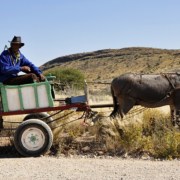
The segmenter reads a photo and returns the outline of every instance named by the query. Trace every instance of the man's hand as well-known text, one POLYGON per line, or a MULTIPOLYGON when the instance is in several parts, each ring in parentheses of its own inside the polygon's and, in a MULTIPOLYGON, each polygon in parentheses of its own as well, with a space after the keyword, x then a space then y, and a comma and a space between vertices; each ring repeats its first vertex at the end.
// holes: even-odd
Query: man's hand
POLYGON ((39 74, 40 81, 45 81, 46 79, 44 75, 43 74, 39 74))
POLYGON ((31 71, 30 67, 26 66, 23 66, 19 69, 22 69, 20 70, 26 73, 32 72, 31 71))

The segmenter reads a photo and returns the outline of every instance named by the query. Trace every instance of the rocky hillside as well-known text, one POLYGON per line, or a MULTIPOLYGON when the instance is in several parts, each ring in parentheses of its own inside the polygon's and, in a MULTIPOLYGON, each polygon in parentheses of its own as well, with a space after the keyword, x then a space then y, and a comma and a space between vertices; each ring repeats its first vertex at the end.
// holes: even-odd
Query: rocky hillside
POLYGON ((140 48, 132 47, 134 48, 112 49, 108 49, 91 52, 74 54, 57 58, 46 63, 42 66, 43 70, 47 70, 51 68, 60 67, 64 68, 67 67, 78 69, 85 74, 87 80, 97 81, 101 80, 102 81, 109 81, 113 78, 123 73, 129 72, 149 74, 150 73, 158 73, 163 72, 180 71, 180 50, 168 50, 164 49, 146 48, 140 48))

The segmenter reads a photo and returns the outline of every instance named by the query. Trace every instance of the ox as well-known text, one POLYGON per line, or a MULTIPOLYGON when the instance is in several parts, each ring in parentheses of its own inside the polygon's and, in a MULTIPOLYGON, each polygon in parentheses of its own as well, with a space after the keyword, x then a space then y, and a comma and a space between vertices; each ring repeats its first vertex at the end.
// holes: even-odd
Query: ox
POLYGON ((145 107, 153 108, 162 106, 169 105, 171 110, 172 121, 174 125, 180 125, 179 113, 180 113, 180 73, 172 73, 156 74, 158 75, 152 74, 147 75, 141 74, 126 73, 116 78, 114 78, 111 84, 111 90, 113 101, 114 108, 110 116, 114 118, 116 115, 120 115, 122 119, 124 115, 128 113, 133 106, 138 105, 145 107))

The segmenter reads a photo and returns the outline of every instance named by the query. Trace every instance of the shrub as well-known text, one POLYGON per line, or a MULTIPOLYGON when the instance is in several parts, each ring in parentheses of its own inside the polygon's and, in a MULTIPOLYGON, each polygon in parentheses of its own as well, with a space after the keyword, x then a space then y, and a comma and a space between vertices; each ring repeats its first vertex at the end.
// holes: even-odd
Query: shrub
POLYGON ((172 124, 170 120, 170 116, 162 113, 160 111, 154 110, 150 110, 145 112, 144 113, 142 123, 137 123, 131 122, 123 127, 124 134, 121 138, 121 142, 120 142, 124 147, 128 153, 134 152, 138 153, 139 152, 148 152, 152 156, 156 158, 166 158, 164 159, 179 158, 180 156, 180 134, 179 130, 172 126, 172 124))
POLYGON ((112 151, 112 148, 114 148, 116 154, 118 154, 118 151, 122 150, 128 154, 137 157, 144 154, 148 154, 152 157, 156 158, 165 159, 180 158, 180 131, 173 126, 170 120, 170 116, 162 113, 154 109, 145 111, 143 114, 142 122, 133 121, 129 119, 126 122, 119 119, 114 120, 114 125, 108 126, 107 128, 112 130, 116 136, 110 137, 107 132, 106 134, 99 131, 98 135, 100 138, 103 134, 103 139, 108 151, 112 151))
POLYGON ((73 86, 79 89, 82 89, 84 85, 84 81, 85 79, 84 74, 82 74, 79 70, 71 68, 55 68, 48 70, 44 73, 45 75, 52 74, 54 76, 56 76, 56 81, 57 81, 63 84, 73 86))
MULTIPOLYGON (((62 128, 55 136, 56 144, 60 144, 62 152, 68 151, 72 148, 78 150, 79 153, 82 152, 83 145, 82 142, 76 142, 76 148, 74 145, 76 137, 85 137, 84 134, 88 134, 95 137, 94 141, 86 143, 85 145, 90 147, 91 150, 95 153, 99 151, 102 151, 111 155, 122 155, 127 154, 133 157, 142 157, 143 155, 147 155, 151 157, 163 159, 169 159, 180 158, 180 131, 174 127, 172 125, 169 114, 164 114, 159 111, 152 109, 143 112, 141 121, 134 121, 135 119, 130 119, 128 118, 121 121, 119 118, 113 120, 108 117, 102 113, 97 114, 94 119, 95 125, 91 127, 86 127, 82 126, 78 123, 74 123, 62 128), (59 138, 61 134, 65 134, 68 136, 64 138, 59 138)), ((63 123, 67 121, 71 117, 68 117, 63 123)))

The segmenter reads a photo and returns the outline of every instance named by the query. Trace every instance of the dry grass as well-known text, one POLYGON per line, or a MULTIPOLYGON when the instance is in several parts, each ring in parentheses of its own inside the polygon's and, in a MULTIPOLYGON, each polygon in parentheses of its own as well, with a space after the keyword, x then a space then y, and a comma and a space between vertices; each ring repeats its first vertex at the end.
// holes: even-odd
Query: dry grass
POLYGON ((113 150, 114 154, 121 154, 126 153, 134 157, 138 157, 145 154, 152 157, 157 158, 166 158, 164 159, 179 158, 180 156, 180 130, 173 127, 170 121, 170 116, 161 112, 153 109, 143 112, 143 117, 141 122, 135 122, 130 119, 128 123, 122 121, 119 119, 114 120, 113 122, 106 127, 103 121, 101 121, 101 129, 97 131, 99 137, 104 136, 103 139, 107 149, 111 151, 113 150), (107 130, 112 133, 104 133, 107 130), (102 127, 104 128, 103 133, 102 132, 102 127))

